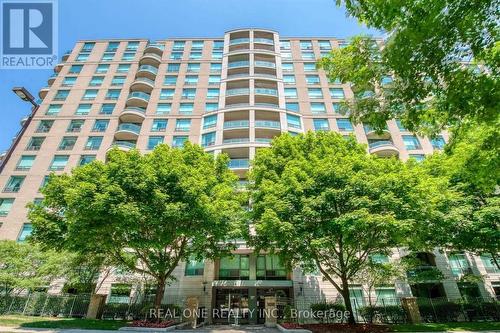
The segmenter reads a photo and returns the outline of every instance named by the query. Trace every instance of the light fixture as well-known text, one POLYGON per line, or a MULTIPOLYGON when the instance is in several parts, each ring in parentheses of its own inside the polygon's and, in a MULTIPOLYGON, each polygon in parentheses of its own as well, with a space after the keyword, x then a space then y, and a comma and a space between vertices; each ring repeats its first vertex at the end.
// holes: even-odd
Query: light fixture
POLYGON ((30 102, 34 107, 38 106, 38 105, 35 101, 35 99, 28 90, 24 87, 15 87, 12 89, 15 94, 24 101, 30 102))

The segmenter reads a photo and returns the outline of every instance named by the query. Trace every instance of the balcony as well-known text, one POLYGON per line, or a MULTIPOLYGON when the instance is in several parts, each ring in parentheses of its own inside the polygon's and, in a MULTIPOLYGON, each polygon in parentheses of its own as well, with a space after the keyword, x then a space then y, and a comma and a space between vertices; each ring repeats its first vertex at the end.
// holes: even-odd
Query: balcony
POLYGON ((47 87, 42 87, 39 92, 38 94, 40 99, 44 99, 48 92, 49 92, 50 88, 51 87, 45 86, 47 87))
POLYGON ((116 147, 121 150, 128 151, 135 148, 136 146, 136 142, 132 141, 126 141, 118 140, 113 143, 113 144, 108 150, 108 151, 116 147))
POLYGON ((49 86, 53 84, 53 82, 54 82, 58 75, 59 74, 55 73, 53 74, 48 78, 48 82, 49 86))
POLYGON ((71 50, 66 51, 62 56, 61 59, 63 62, 67 61, 67 60, 69 57, 71 53, 71 50))
POLYGON ((54 68, 54 72, 59 73, 63 67, 64 65, 63 63, 60 63, 56 64, 54 68))
POLYGON ((125 108, 120 115, 120 119, 122 122, 129 123, 142 123, 142 122, 145 118, 146 109, 139 107, 134 107, 130 106, 125 108))
POLYGON ((130 93, 126 102, 126 105, 135 107, 146 108, 148 104, 150 97, 150 95, 146 93, 138 91, 136 91, 130 93))
POLYGON ((255 67, 259 67, 275 69, 276 68, 276 64, 272 62, 268 61, 256 60, 254 63, 255 67))
POLYGON ((238 144, 247 143, 249 142, 249 138, 232 138, 228 139, 224 139, 223 142, 225 144, 238 144))
POLYGON ((120 140, 136 140, 140 133, 141 127, 140 125, 132 123, 123 123, 118 126, 116 133, 115 131, 115 139, 120 140))
POLYGON ((145 65, 158 66, 161 62, 161 55, 159 55, 155 53, 144 53, 140 59, 139 62, 140 65, 145 65))
POLYGON ((249 167, 249 159, 231 159, 228 164, 228 167, 231 169, 248 169, 249 167))
POLYGON ((369 144, 369 152, 378 156, 383 157, 389 157, 398 156, 399 154, 399 150, 391 141, 387 140, 380 140, 382 141, 378 141, 370 143, 369 144))
POLYGON ((249 126, 249 121, 247 120, 236 120, 234 121, 228 121, 224 122, 224 129, 233 129, 248 128, 249 126))
POLYGON ((264 88, 255 88, 255 94, 270 96, 278 96, 278 93, 276 89, 264 88))
POLYGON ((230 39, 229 45, 231 46, 244 44, 248 44, 250 41, 250 39, 248 38, 236 38, 231 40, 230 39))
POLYGON ((255 123, 255 127, 263 128, 267 128, 280 130, 280 123, 279 121, 261 120, 256 120, 255 123))
POLYGON ((250 63, 249 61, 233 61, 228 63, 228 68, 238 68, 249 67, 250 63))
POLYGON ((150 65, 141 65, 138 69, 136 76, 137 77, 146 77, 150 79, 154 80, 156 76, 158 71, 157 67, 150 65))
POLYGON ((150 92, 154 89, 155 81, 146 77, 138 77, 132 83, 130 87, 131 91, 141 91, 147 93, 152 93, 150 92))
POLYGON ((385 128, 381 131, 377 131, 372 128, 372 127, 368 125, 364 125, 364 130, 366 135, 368 139, 390 139, 391 137, 389 130, 386 128, 385 128))
POLYGON ((255 138, 255 142, 258 143, 264 143, 268 144, 271 143, 272 139, 270 138, 255 138))
POLYGON ((264 44, 269 45, 274 45, 274 41, 272 39, 268 38, 254 38, 254 43, 264 44))
POLYGON ((153 42, 149 43, 148 43, 144 51, 146 53, 154 53, 160 56, 163 54, 164 49, 164 45, 159 43, 153 42))
POLYGON ((233 96, 248 95, 250 92, 249 88, 236 88, 234 89, 230 89, 226 90, 226 96, 228 97, 233 96))

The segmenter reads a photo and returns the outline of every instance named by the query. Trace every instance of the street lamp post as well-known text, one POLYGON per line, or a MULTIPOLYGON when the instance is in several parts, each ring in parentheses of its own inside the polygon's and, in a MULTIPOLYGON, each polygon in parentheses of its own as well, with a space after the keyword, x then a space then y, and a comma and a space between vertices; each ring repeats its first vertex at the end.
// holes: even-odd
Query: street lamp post
POLYGON ((0 174, 4 168, 18 144, 21 138, 30 124, 35 114, 39 107, 39 105, 35 100, 33 96, 26 88, 22 87, 14 87, 12 90, 18 97, 24 101, 29 102, 32 104, 31 112, 27 119, 22 124, 20 131, 16 135, 14 142, 12 143, 5 156, 2 160, 0 166, 0 174))

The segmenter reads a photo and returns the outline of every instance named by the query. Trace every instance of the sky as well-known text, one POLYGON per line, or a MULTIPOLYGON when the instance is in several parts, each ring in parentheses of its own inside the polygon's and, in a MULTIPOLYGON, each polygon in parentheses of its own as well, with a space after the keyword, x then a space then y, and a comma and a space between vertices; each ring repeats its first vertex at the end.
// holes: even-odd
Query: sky
MULTIPOLYGON (((278 31, 281 36, 297 37, 322 36, 345 38, 361 33, 379 36, 380 32, 366 28, 352 18, 348 18, 343 8, 336 7, 335 0, 84 0, 58 0, 58 33, 59 55, 72 48, 77 41, 83 39, 130 38, 146 38, 152 40, 176 37, 222 37, 225 31, 246 27, 266 28, 278 31)), ((37 99, 39 89, 47 84, 47 79, 54 71, 40 70, 0 70, 0 152, 8 149, 14 136, 20 129, 19 121, 30 112, 30 104, 20 100, 11 90, 14 86, 25 86, 37 99)))

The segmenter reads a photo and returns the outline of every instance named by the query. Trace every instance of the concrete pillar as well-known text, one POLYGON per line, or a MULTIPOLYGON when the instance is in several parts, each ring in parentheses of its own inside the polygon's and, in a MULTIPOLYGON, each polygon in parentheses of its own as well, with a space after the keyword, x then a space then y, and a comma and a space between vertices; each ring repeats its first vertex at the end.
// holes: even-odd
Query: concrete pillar
POLYGON ((199 302, 198 297, 188 297, 186 300, 186 311, 184 312, 186 321, 192 323, 189 325, 193 328, 196 328, 199 304, 199 302))
POLYGON ((268 327, 276 327, 277 321, 277 301, 275 296, 266 296, 265 299, 265 326, 268 327))
POLYGON ((421 318, 418 305, 415 297, 404 297, 402 298, 401 299, 401 304, 407 315, 409 322, 413 324, 419 323, 421 322, 421 318))
POLYGON ((101 294, 93 294, 91 296, 89 305, 86 316, 87 319, 100 319, 102 315, 103 309, 103 308, 107 295, 101 294))
POLYGON ((257 300, 257 288, 253 287, 252 287, 250 288, 249 289, 249 295, 248 306, 250 311, 249 314, 249 323, 252 324, 257 324, 258 313, 257 300))

